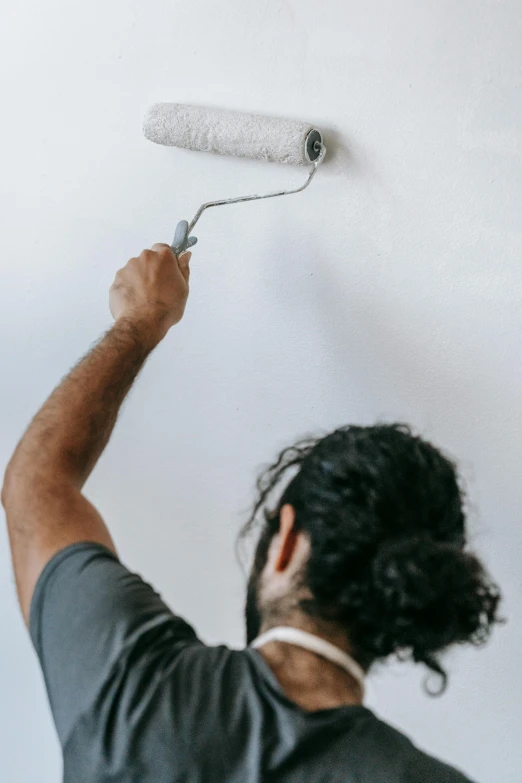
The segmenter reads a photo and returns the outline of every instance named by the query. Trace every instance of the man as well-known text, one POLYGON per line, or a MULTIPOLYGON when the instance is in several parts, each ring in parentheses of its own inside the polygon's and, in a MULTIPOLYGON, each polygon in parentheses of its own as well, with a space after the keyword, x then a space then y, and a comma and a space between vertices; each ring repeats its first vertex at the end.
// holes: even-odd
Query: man
POLYGON ((285 451, 259 482, 260 495, 248 527, 266 510, 247 595, 247 637, 254 645, 242 651, 206 647, 187 623, 173 614, 153 589, 120 563, 110 532, 81 489, 110 437, 121 403, 149 354, 183 315, 188 295, 190 252, 177 257, 167 245, 155 245, 118 271, 109 298, 115 325, 59 385, 30 424, 7 468, 2 491, 20 605, 41 663, 64 758, 65 783, 200 783, 320 782, 357 783, 464 783, 465 776, 417 750, 405 737, 377 719, 362 703, 365 674, 373 663, 393 653, 408 654, 445 677, 436 655, 454 642, 483 641, 495 621, 499 594, 475 556, 467 552, 462 499, 452 462, 402 426, 344 427, 320 440, 301 443, 285 451), (273 510, 264 509, 271 493, 291 468, 299 468, 273 510))

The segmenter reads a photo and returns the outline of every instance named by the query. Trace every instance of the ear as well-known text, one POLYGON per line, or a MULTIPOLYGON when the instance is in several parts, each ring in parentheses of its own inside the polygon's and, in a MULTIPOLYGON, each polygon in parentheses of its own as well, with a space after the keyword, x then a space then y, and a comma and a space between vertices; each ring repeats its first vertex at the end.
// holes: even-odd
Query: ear
POLYGON ((274 566, 275 572, 281 572, 286 570, 295 552, 298 541, 298 535, 295 529, 295 511, 292 505, 286 504, 280 509, 280 520, 278 550, 274 566))

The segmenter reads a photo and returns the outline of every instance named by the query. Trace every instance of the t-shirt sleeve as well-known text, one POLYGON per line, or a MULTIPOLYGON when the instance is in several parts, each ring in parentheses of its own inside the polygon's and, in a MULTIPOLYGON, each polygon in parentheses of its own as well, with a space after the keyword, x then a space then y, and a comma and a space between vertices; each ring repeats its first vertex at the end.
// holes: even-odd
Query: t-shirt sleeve
MULTIPOLYGON (((62 747, 80 718, 89 712, 107 710, 107 700, 121 697, 122 690, 139 689, 140 678, 135 672, 149 670, 151 663, 155 671, 168 664, 186 645, 201 644, 193 628, 180 618, 175 616, 152 587, 126 568, 112 552, 103 546, 95 543, 76 543, 58 552, 48 563, 40 576, 32 599, 29 625, 31 637, 42 668, 51 708, 62 747)), ((126 693, 126 698, 132 699, 134 695, 126 693)))

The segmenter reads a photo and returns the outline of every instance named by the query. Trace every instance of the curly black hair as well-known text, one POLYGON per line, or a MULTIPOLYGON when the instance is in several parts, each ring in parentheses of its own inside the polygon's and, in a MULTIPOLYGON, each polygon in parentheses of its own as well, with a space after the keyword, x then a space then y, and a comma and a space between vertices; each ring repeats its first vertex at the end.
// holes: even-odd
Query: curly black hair
POLYGON ((438 655, 449 646, 458 643, 484 644, 496 622, 500 592, 477 557, 467 550, 464 499, 454 462, 404 424, 380 424, 368 427, 350 425, 338 429, 323 438, 309 438, 283 450, 275 463, 264 471, 257 481, 258 495, 251 514, 240 535, 242 540, 254 528, 262 510, 264 516, 252 571, 258 574, 266 561, 270 541, 279 528, 279 511, 287 503, 295 509, 295 527, 309 535, 311 550, 303 580, 313 597, 300 602, 301 609, 311 616, 336 622, 345 628, 356 660, 366 669, 393 654, 423 663, 441 677, 440 693, 446 688, 447 676, 438 655), (292 468, 298 469, 282 493, 274 511, 266 508, 272 493, 292 468))

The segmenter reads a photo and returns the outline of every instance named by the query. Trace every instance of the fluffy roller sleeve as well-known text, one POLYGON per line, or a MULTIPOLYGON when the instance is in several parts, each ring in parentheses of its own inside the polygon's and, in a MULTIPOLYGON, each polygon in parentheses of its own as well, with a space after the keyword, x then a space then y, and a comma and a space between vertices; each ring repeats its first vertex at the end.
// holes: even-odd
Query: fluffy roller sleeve
POLYGON ((155 143, 189 149, 291 164, 306 165, 317 158, 320 150, 321 134, 309 123, 288 119, 274 118, 233 111, 225 111, 175 103, 155 103, 147 112, 144 122, 144 136, 155 143))

